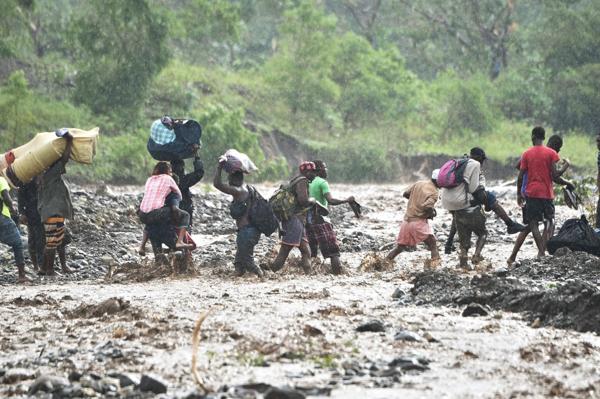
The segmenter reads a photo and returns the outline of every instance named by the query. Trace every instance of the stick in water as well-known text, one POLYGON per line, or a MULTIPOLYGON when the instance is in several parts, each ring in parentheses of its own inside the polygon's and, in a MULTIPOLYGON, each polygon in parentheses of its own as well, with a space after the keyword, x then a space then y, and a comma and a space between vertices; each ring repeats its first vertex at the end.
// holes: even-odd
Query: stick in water
POLYGON ((198 386, 204 393, 211 392, 204 384, 197 369, 197 353, 199 348, 200 338, 200 333, 202 324, 209 314, 212 309, 208 309, 210 310, 201 313, 198 319, 195 324, 192 336, 192 361, 191 365, 192 371, 192 375, 195 382, 198 386))

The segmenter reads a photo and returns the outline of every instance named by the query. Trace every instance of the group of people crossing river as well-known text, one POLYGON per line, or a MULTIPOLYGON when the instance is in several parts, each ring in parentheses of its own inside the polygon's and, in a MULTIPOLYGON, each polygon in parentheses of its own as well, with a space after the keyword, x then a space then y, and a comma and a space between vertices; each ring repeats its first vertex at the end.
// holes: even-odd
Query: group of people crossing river
MULTIPOLYGON (((424 242, 431 254, 425 265, 434 269, 442 263, 438 243, 429 221, 437 216, 436 206, 440 197, 442 207, 452 214, 452 223, 443 251, 448 254, 454 251, 454 239, 458 236, 458 269, 470 270, 484 259, 482 252, 487 239, 486 214, 492 212, 506 224, 507 234, 518 234, 511 254, 507 261, 509 266, 513 264, 527 236, 532 233, 540 258, 547 254, 547 241, 554 235, 554 184, 562 185, 568 190, 574 190, 574 185, 562 177, 571 164, 558 156, 563 143, 561 136, 553 135, 545 145, 546 133, 542 127, 534 127, 531 133, 532 146, 523 153, 517 164, 516 199, 523 212, 522 223, 510 218, 492 191, 488 190, 482 167, 487 159, 484 149, 475 146, 465 157, 450 160, 433 171, 430 178, 412 184, 403 194, 408 202, 394 247, 385 258, 389 263, 404 251, 424 242), (475 239, 474 252, 469 256, 473 235, 475 239)), ((311 260, 320 253, 330 261, 332 274, 343 273, 339 246, 334 227, 328 217, 329 207, 348 203, 356 215, 360 215, 360 206, 352 196, 342 199, 334 197, 329 187, 327 165, 323 160, 303 161, 298 167, 298 174, 266 200, 256 187, 245 183, 245 176, 255 168, 251 160, 241 153, 232 150, 218 159, 213 184, 215 188, 232 197, 229 212, 237 227, 234 269, 238 277, 250 272, 262 278, 264 271, 254 261, 254 250, 262 235, 280 234, 279 253, 267 267, 274 273, 282 270, 291 251, 297 247, 301 255, 300 265, 306 274, 311 272, 311 260)), ((195 244, 191 236, 194 208, 190 188, 204 177, 204 166, 199 156, 201 128, 195 121, 176 120, 166 116, 153 122, 147 150, 158 161, 146 182, 143 198, 138 208, 138 216, 144 227, 139 253, 145 256, 147 240, 151 243, 155 259, 160 260, 165 251, 182 251, 190 261, 195 244), (185 173, 184 159, 193 159, 193 172, 185 173)), ((55 134, 67 142, 62 156, 32 181, 17 188, 18 208, 13 204, 7 179, 0 177, 2 212, 0 216, 0 242, 12 247, 20 283, 28 281, 18 223, 26 224, 29 254, 34 271, 42 275, 54 275, 54 258, 58 252, 62 273, 68 273, 65 247, 71 240, 65 221, 74 216, 68 187, 63 178, 70 155, 73 138, 68 130, 60 129, 55 134)))

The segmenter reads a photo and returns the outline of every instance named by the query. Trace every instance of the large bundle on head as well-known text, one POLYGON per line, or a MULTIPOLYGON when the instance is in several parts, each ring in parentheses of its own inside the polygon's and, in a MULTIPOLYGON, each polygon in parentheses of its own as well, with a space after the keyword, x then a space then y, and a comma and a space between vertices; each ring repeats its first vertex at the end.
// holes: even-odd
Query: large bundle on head
POLYGON ((223 163, 223 167, 226 172, 229 173, 239 172, 240 171, 247 174, 259 170, 246 154, 240 152, 234 149, 230 149, 223 155, 219 158, 219 162, 223 163))
POLYGON ((173 119, 167 116, 154 121, 151 127, 147 147, 148 151, 153 158, 159 161, 166 161, 181 160, 195 157, 201 144, 202 129, 200 124, 196 121, 192 120, 173 119))
MULTIPOLYGON (((19 183, 26 184, 39 174, 49 167, 61 157, 66 147, 66 139, 59 137, 53 132, 39 133, 28 143, 10 151, 10 156, 1 157, 3 161, 14 156, 14 160, 8 169, 6 164, 0 166, 2 173, 7 179, 11 185, 17 187, 19 183)), ((89 131, 73 128, 68 128, 69 133, 73 136, 73 141, 70 158, 75 161, 84 164, 91 164, 96 153, 97 144, 99 132, 99 128, 97 127, 89 131)))

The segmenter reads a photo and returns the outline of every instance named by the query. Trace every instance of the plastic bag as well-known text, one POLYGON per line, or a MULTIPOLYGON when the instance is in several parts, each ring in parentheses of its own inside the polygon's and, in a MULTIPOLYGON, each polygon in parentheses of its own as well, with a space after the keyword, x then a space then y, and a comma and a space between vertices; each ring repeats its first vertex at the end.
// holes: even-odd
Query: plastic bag
POLYGON ((251 173, 258 170, 258 169, 255 165, 246 154, 240 152, 234 149, 230 149, 223 155, 219 158, 219 162, 224 164, 224 170, 228 173, 232 173, 240 171, 247 174, 251 173))
POLYGON ((557 234, 550 239, 547 244, 548 251, 552 254, 559 248, 566 247, 574 251, 583 251, 600 257, 600 238, 596 235, 594 231, 590 226, 585 216, 581 216, 581 219, 570 219, 565 222, 557 234))

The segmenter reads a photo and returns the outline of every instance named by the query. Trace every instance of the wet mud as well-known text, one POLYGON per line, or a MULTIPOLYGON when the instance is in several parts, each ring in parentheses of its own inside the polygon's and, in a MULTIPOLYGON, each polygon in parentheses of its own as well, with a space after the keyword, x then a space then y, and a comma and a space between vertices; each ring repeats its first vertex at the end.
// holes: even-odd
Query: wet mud
MULTIPOLYGON (((457 271, 457 254, 442 255, 442 265, 433 271, 425 268, 428 252, 423 246, 402 254, 391 264, 382 260, 393 245, 406 204, 400 186, 332 186, 335 196, 355 195, 366 211, 358 221, 348 207, 335 207, 331 213, 341 246, 344 274, 333 277, 328 261, 315 260, 311 275, 303 273, 295 250, 283 272, 273 273, 266 268, 278 248, 276 237, 262 238, 256 249, 257 262, 266 267, 264 280, 252 275, 234 278, 235 228, 227 212, 228 198, 200 185, 196 188, 194 237, 198 245, 189 268, 177 268, 178 254, 157 265, 151 255, 138 256, 141 229, 134 211, 140 199, 139 187, 115 189, 75 188, 73 198, 77 217, 70 225, 75 239, 68 249, 68 265, 75 272, 53 278, 39 277, 28 268, 31 285, 17 286, 12 256, 5 247, 0 248, 0 397, 251 398, 292 398, 315 397, 350 398, 479 398, 596 397, 600 392, 600 360, 598 271, 600 260, 590 255, 563 251, 556 256, 537 261, 531 239, 527 240, 516 268, 505 268, 513 240, 494 216, 488 216, 489 241, 483 254, 486 259, 474 272, 457 271), (196 385, 191 373, 192 336, 196 319, 207 309, 212 309, 199 332, 198 372, 209 392, 196 385)), ((441 209, 432 224, 439 241, 445 240, 451 217, 441 209)), ((512 199, 498 186, 499 198, 513 217, 520 217, 512 199)), ((557 206, 558 224, 577 213, 557 206)), ((267 196, 276 185, 259 187, 267 196)))

